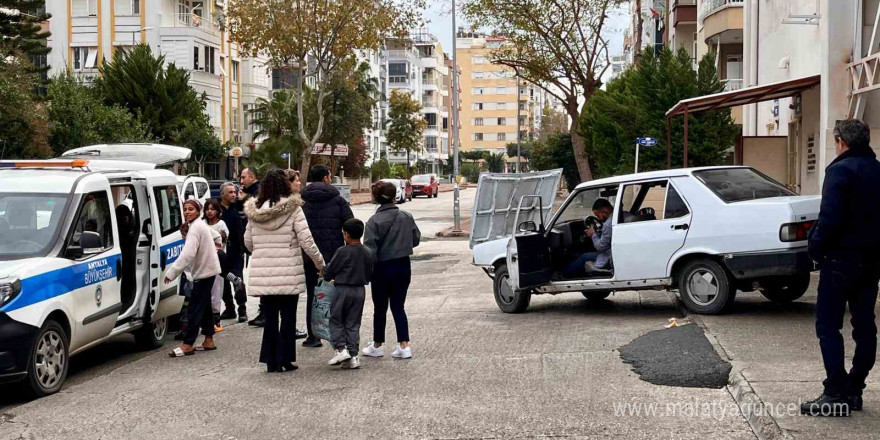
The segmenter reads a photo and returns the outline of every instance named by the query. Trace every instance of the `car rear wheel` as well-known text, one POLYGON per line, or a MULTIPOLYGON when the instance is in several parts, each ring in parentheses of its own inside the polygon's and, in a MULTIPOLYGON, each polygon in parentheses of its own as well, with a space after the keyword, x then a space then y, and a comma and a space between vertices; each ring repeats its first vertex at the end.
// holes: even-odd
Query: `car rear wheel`
POLYGON ((163 346, 168 327, 168 318, 162 318, 154 322, 145 325, 134 332, 136 343, 142 348, 146 350, 150 350, 159 348, 163 346))
POLYGON ((65 382, 69 366, 69 343, 67 335, 61 325, 52 320, 48 320, 43 325, 30 353, 27 372, 27 378, 25 382, 27 391, 34 397, 43 397, 58 392, 65 382))
POLYGON ((803 273, 796 275, 761 281, 760 288, 762 295, 774 302, 782 304, 786 304, 796 300, 803 296, 806 292, 810 284, 810 273, 803 273))
POLYGON ((681 299, 689 310, 698 314, 720 314, 732 304, 735 297, 735 290, 732 286, 727 272, 718 262, 708 259, 702 259, 688 262, 678 274, 678 283, 681 299))
POLYGON ((613 292, 609 291, 583 291, 582 294, 587 300, 592 302, 596 301, 600 301, 606 299, 613 292))
POLYGON ((530 291, 517 291, 513 289, 506 265, 502 265, 495 271, 494 282, 494 294, 497 305, 504 313, 520 313, 525 311, 529 306, 531 294, 530 291))

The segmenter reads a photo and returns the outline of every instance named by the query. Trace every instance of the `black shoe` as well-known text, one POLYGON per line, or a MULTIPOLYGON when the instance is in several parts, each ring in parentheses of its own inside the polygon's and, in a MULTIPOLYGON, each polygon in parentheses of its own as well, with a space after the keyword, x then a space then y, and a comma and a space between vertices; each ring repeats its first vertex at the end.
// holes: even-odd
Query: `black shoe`
POLYGON ((220 316, 221 319, 235 319, 237 315, 233 309, 229 307, 227 307, 223 313, 220 316))
POLYGON ((249 321, 248 320, 248 325, 253 326, 259 327, 263 327, 264 325, 264 320, 262 314, 258 314, 255 318, 249 321))
POLYGON ((322 347, 322 343, 320 339, 318 339, 306 338, 304 342, 302 344, 303 347, 311 348, 315 348, 322 347))
POLYGON ((238 318, 238 322, 241 323, 248 321, 247 316, 245 315, 239 315, 238 318))
POLYGON ((277 373, 282 371, 280 367, 278 366, 267 364, 267 373, 277 373))
POLYGON ((299 330, 296 330, 295 337, 295 339, 302 339, 307 338, 308 335, 307 332, 299 330))
POLYGON ((286 364, 282 364, 280 368, 284 371, 294 371, 298 369, 298 366, 292 363, 284 363, 286 364))
POLYGON ((240 305, 238 308, 238 322, 244 322, 248 320, 247 317, 247 310, 245 305, 240 305))
POLYGON ((806 415, 830 417, 849 417, 851 414, 850 398, 842 396, 831 396, 824 393, 816 399, 801 404, 801 413, 806 415))
POLYGON ((850 406, 853 411, 862 411, 863 407, 863 399, 861 395, 851 395, 850 397, 849 395, 850 406))

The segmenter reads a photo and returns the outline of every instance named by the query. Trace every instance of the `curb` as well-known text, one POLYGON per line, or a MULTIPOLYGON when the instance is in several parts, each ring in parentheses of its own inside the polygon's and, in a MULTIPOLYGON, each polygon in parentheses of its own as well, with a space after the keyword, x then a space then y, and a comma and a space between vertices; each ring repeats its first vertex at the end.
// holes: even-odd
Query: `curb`
POLYGON ((699 315, 691 315, 675 293, 668 291, 667 292, 681 315, 689 318, 691 322, 703 329, 705 336, 720 357, 730 363, 733 367, 729 376, 727 390, 740 409, 741 414, 758 440, 794 439, 790 433, 779 426, 774 418, 765 411, 749 411, 748 415, 742 413, 742 408, 764 408, 764 403, 754 390, 747 378, 742 374, 742 369, 735 366, 733 359, 720 344, 717 339, 711 332, 699 315))

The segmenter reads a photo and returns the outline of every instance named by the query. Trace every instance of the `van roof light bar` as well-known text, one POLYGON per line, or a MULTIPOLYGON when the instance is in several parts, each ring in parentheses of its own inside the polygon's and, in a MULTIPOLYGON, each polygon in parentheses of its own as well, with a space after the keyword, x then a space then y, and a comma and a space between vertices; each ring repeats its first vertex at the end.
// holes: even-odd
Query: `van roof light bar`
POLYGON ((87 169, 89 162, 88 160, 80 159, 76 159, 74 160, 33 160, 11 161, 0 161, 0 169, 19 168, 76 168, 87 169))

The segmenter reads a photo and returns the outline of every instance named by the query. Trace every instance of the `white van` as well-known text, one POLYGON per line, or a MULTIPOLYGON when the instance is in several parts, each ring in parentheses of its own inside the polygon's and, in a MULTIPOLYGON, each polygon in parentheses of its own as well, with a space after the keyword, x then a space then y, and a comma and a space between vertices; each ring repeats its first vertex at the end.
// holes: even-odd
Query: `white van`
MULTIPOLYGON (((179 229, 183 217, 176 176, 169 171, 155 168, 162 163, 188 159, 190 150, 176 147, 145 145, 111 145, 96 147, 100 151, 120 153, 114 160, 68 159, 0 162, 0 382, 24 381, 28 390, 37 397, 57 392, 65 382, 70 357, 122 333, 133 333, 138 343, 148 349, 162 346, 166 334, 168 317, 180 312, 184 298, 178 295, 177 282, 164 283, 164 271, 178 257, 183 244, 179 229), (133 215, 132 235, 125 241, 115 211, 120 204, 130 208, 133 215), (137 153, 147 148, 156 153, 156 147, 162 147, 164 153, 151 156, 147 162, 118 161, 126 152, 137 153)), ((132 156, 142 161, 148 158, 132 156)))
POLYGON ((186 176, 177 176, 177 185, 179 194, 182 194, 182 200, 197 199, 203 207, 206 201, 211 198, 211 193, 208 181, 199 175, 195 174, 191 174, 186 176))

